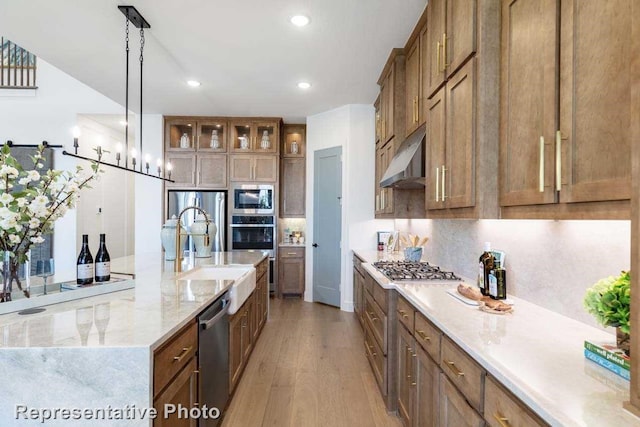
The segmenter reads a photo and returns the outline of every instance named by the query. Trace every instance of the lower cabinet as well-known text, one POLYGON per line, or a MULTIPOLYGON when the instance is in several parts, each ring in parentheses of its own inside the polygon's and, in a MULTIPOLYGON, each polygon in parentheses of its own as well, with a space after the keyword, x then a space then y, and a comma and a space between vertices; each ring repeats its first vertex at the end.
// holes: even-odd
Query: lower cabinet
POLYGON ((365 279, 364 272, 361 265, 362 261, 358 257, 354 256, 353 261, 354 266, 353 270, 354 298, 354 311, 358 320, 362 327, 364 319, 363 317, 364 309, 364 281, 365 279))
POLYGON ((398 413, 406 427, 414 425, 414 413, 417 381, 415 359, 417 355, 415 347, 415 341, 411 333, 405 328, 401 322, 398 322, 398 347, 397 345, 398 357, 398 413))
POLYGON ((268 310, 268 260, 263 260, 256 268, 257 282, 253 292, 236 313, 230 316, 229 323, 229 384, 230 394, 234 391, 262 329, 266 322, 268 310))
POLYGON ((413 425, 419 427, 435 427, 438 425, 439 405, 439 378, 440 370, 438 366, 419 345, 416 348, 416 379, 414 421, 413 425))
POLYGON ((192 408, 198 406, 197 397, 198 392, 197 375, 197 362, 195 357, 192 357, 188 363, 171 382, 154 400, 154 406, 158 412, 158 416, 154 421, 154 427, 197 427, 197 419, 188 417, 179 418, 177 412, 166 418, 162 415, 165 405, 171 405, 180 406, 186 408, 192 408))
POLYGON ((154 352, 153 359, 153 384, 154 406, 159 415, 154 421, 154 426, 159 427, 165 426, 178 427, 195 427, 198 420, 180 419, 176 416, 164 419, 162 415, 165 405, 171 404, 191 408, 198 405, 198 382, 197 343, 197 322, 191 321, 154 352))
POLYGON ((278 259, 278 296, 286 295, 297 295, 302 296, 305 289, 305 247, 295 247, 281 246, 278 259))
POLYGON ((484 426, 484 422, 482 418, 467 402, 464 397, 442 372, 440 375, 440 398, 439 425, 442 427, 480 427, 484 426))
POLYGON ((502 427, 506 426, 515 427, 524 427, 545 426, 549 425, 535 415, 535 414, 495 380, 491 377, 487 376, 485 387, 485 394, 484 415, 487 425, 493 427, 502 427))

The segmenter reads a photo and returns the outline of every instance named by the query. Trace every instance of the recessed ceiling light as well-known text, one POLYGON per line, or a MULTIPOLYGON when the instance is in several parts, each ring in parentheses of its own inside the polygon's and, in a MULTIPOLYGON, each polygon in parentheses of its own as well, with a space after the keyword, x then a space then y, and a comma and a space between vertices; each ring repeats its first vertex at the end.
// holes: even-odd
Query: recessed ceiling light
POLYGON ((311 86, 312 85, 308 82, 300 82, 297 84, 298 88, 303 89, 309 89, 311 86))
POLYGON ((301 27, 305 26, 309 24, 310 20, 307 16, 303 15, 298 15, 291 17, 290 22, 291 20, 291 23, 297 26, 301 27))
POLYGON ((198 81, 194 80, 188 80, 187 83, 189 86, 194 87, 198 87, 202 84, 198 81))

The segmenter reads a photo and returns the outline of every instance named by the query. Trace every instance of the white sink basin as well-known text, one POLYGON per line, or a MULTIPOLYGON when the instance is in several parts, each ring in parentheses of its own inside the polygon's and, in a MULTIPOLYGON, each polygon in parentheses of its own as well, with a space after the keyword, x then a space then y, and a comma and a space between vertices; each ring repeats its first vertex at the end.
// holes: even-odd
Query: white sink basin
POLYGON ((234 314, 242 305, 256 287, 256 269, 251 265, 232 265, 228 266, 222 265, 206 265, 185 273, 179 276, 177 280, 233 280, 234 282, 229 291, 230 304, 229 307, 229 314, 234 314))

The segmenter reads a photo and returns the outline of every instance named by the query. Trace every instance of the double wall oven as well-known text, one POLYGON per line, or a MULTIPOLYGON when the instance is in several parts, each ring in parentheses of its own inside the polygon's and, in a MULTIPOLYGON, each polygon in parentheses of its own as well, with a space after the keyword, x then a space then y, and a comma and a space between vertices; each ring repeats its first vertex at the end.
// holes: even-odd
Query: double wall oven
POLYGON ((269 255, 269 277, 270 291, 275 291, 275 260, 277 235, 276 231, 275 204, 275 194, 273 185, 238 184, 232 188, 232 202, 229 243, 232 250, 246 250, 267 251, 269 255))

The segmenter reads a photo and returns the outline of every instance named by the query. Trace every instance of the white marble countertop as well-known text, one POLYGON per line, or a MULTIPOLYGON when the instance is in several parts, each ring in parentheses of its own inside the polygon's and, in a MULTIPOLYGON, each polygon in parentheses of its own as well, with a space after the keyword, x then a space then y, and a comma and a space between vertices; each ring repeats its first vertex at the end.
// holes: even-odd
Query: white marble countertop
MULTIPOLYGON (((0 315, 0 348, 55 347, 147 347, 154 348, 192 319, 232 285, 232 280, 178 280, 174 271, 174 261, 164 261, 161 253, 134 255, 112 261, 112 270, 135 275, 135 287, 132 289, 46 306, 44 312, 30 315, 20 315, 16 313, 0 315)), ((248 264, 256 265, 267 256, 261 252, 227 252, 213 254, 211 258, 187 258, 184 263, 183 273, 199 265, 248 264)))
MULTIPOLYGON (((613 341, 616 337, 603 331, 510 295, 514 302, 514 312, 509 315, 496 315, 483 312, 452 297, 445 291, 456 288, 459 281, 427 283, 422 282, 392 283, 368 263, 384 259, 403 259, 402 254, 355 250, 354 253, 367 262, 363 266, 383 287, 395 289, 499 381, 549 423, 555 426, 640 426, 640 420, 624 410, 621 405, 629 399, 629 382, 587 360, 583 353, 584 340, 613 341)), ((461 281, 471 284, 469 279, 461 281)))

